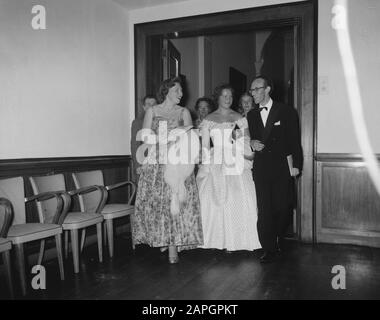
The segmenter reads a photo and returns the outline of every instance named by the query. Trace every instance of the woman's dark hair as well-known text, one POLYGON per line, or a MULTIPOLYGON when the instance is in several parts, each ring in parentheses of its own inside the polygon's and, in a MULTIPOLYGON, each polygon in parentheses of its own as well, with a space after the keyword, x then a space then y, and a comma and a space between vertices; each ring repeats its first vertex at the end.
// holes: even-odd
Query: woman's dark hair
POLYGON ((170 88, 174 87, 177 82, 180 86, 181 84, 181 79, 178 77, 174 77, 163 81, 157 93, 157 101, 159 104, 163 102, 165 99, 168 93, 170 88))
POLYGON ((223 84, 218 86, 214 89, 213 96, 213 98, 215 106, 218 106, 218 102, 220 95, 221 97, 222 91, 226 89, 231 91, 233 97, 234 93, 234 90, 230 84, 223 84))
POLYGON ((215 110, 215 106, 213 100, 207 97, 202 97, 197 99, 194 108, 194 110, 198 112, 199 108, 199 104, 202 102, 206 102, 208 105, 209 111, 210 113, 214 111, 215 110))

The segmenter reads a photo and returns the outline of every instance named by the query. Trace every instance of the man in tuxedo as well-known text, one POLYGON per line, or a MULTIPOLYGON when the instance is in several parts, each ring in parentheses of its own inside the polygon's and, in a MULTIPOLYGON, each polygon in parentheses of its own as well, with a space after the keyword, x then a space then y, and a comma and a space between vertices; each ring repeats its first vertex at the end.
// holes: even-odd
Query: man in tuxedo
POLYGON ((258 208, 258 220, 257 225, 259 237, 264 253, 260 260, 263 263, 273 262, 278 256, 281 242, 292 218, 292 204, 294 197, 293 177, 299 175, 302 165, 302 151, 300 140, 298 117, 296 110, 279 102, 272 100, 270 96, 273 86, 269 78, 262 76, 258 76, 253 81, 249 91, 258 107, 250 111, 247 116, 251 140, 251 146, 255 153, 253 171, 253 175, 255 183, 258 208))

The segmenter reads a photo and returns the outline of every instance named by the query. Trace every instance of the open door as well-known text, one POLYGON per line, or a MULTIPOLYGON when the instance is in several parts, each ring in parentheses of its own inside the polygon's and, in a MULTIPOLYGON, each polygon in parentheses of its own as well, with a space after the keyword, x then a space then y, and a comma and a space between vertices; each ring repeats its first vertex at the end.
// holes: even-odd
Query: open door
MULTIPOLYGON (((175 76, 180 76, 181 56, 179 51, 175 47, 171 41, 160 35, 155 35, 147 38, 146 47, 146 57, 147 61, 146 68, 146 92, 141 92, 139 97, 140 101, 146 94, 156 95, 160 85, 163 80, 175 76)), ((137 108, 141 108, 140 103, 137 108)))
MULTIPOLYGON (((165 38, 161 35, 155 35, 147 38, 146 45, 146 91, 139 90, 138 102, 147 94, 156 95, 157 92, 162 81, 171 77, 178 76, 182 77, 180 73, 181 59, 181 54, 170 40, 165 38)), ((137 109, 142 108, 141 104, 142 103, 137 103, 137 109)), ((141 110, 136 110, 137 115, 141 110)))
POLYGON ((180 52, 177 49, 170 40, 166 39, 163 39, 163 48, 162 52, 163 58, 162 56, 163 66, 163 79, 166 79, 180 76, 181 56, 180 52))
MULTIPOLYGON (((147 37, 145 50, 142 46, 141 51, 145 51, 146 60, 146 75, 144 80, 146 85, 144 91, 144 87, 141 87, 138 97, 139 102, 146 95, 153 95, 155 96, 164 77, 163 74, 163 68, 162 64, 163 60, 163 35, 155 35, 147 37)), ((136 104, 139 109, 142 108, 141 103, 136 104)), ((143 45, 144 43, 139 42, 138 45, 143 45)))

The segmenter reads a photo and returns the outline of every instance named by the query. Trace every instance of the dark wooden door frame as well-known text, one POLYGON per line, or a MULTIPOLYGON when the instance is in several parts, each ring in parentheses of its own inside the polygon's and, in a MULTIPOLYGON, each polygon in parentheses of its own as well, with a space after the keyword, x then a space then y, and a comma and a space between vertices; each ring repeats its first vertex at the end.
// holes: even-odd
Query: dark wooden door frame
POLYGON ((279 27, 290 26, 295 28, 299 40, 297 49, 298 67, 296 79, 299 90, 296 98, 298 111, 300 116, 302 143, 304 155, 304 162, 303 173, 299 183, 299 220, 297 224, 299 239, 305 242, 313 242, 315 238, 315 174, 316 114, 317 52, 317 14, 318 6, 316 0, 260 7, 166 20, 139 24, 135 24, 134 28, 135 58, 135 92, 136 110, 141 99, 147 93, 148 73, 147 62, 149 55, 150 40, 158 36, 170 38, 196 36, 230 32, 238 32, 255 29, 267 29, 279 27))

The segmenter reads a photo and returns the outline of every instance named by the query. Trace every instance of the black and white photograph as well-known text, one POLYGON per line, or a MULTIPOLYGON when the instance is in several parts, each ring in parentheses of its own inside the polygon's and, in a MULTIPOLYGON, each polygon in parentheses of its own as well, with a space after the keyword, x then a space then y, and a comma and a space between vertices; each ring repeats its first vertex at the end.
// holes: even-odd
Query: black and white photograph
POLYGON ((373 0, 0 0, 0 301, 125 300, 136 319, 199 317, 239 317, 261 300, 380 300, 380 111, 377 94, 380 83, 380 1, 373 0))

